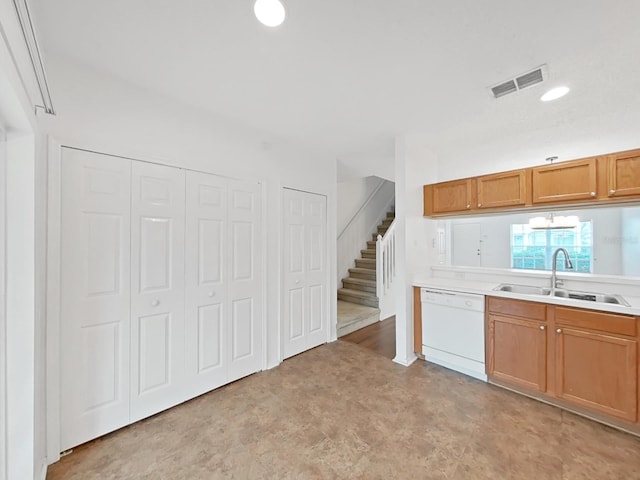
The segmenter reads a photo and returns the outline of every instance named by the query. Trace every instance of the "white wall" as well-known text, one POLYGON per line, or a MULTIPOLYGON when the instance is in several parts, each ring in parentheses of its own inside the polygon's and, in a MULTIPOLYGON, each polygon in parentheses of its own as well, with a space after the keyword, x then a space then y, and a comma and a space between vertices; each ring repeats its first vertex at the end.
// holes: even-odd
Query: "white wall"
POLYGON ((624 210, 622 216, 622 225, 623 225, 621 238, 619 239, 625 261, 623 267, 624 275, 635 276, 640 277, 640 207, 632 207, 624 210))
POLYGON ((420 137, 407 135, 396 137, 396 157, 395 168, 396 190, 396 233, 397 237, 396 252, 397 284, 396 321, 396 362, 407 365, 414 361, 416 357, 413 351, 413 293, 412 282, 416 273, 427 270, 429 266, 438 263, 437 237, 437 221, 423 218, 423 184, 436 181, 438 173, 437 158, 422 141, 420 137))
POLYGON ((368 198, 385 180, 374 176, 370 176, 361 178, 338 182, 337 187, 337 199, 339 207, 337 214, 337 230, 339 234, 344 230, 348 223, 363 205, 368 198))
MULTIPOLYGON (((265 306, 266 312, 266 367, 271 368, 279 364, 281 357, 281 263, 282 188, 287 187, 327 195, 327 266, 329 292, 336 292, 336 161, 302 150, 268 135, 217 117, 209 113, 182 104, 58 57, 49 56, 49 74, 55 96, 57 117, 46 119, 43 125, 53 138, 62 144, 117 155, 238 178, 255 179, 263 183, 264 241, 268 253, 265 258, 266 276, 265 306)), ((336 311, 335 294, 330 294, 326 310, 329 317, 331 341, 336 338, 336 311)))
MULTIPOLYGON (((6 286, 5 282, 6 262, 6 217, 6 139, 3 124, 0 128, 0 480, 6 480, 7 476, 7 437, 6 414, 7 395, 6 372, 6 363, 7 359, 6 352, 6 286)), ((1 103, 0 104, 0 111, 2 110, 1 103)))
POLYGON ((7 284, 6 318, 7 352, 7 383, 9 387, 7 398, 8 460, 8 479, 34 478, 35 420, 34 416, 35 408, 36 367, 35 362, 35 270, 34 255, 35 245, 34 228, 35 224, 34 185, 35 167, 34 136, 23 136, 7 142, 7 159, 6 168, 7 186, 6 190, 7 202, 6 208, 7 228, 6 236, 7 250, 6 266, 7 284))
POLYGON ((45 424, 43 420, 45 412, 44 365, 44 319, 43 315, 44 293, 42 277, 44 265, 35 266, 35 256, 43 254, 43 207, 35 203, 36 176, 41 175, 44 158, 40 149, 42 136, 38 128, 34 107, 40 98, 12 1, 2 0, 0 4, 0 124, 7 130, 6 187, 6 266, 2 273, 6 275, 6 346, 0 345, 6 356, 7 381, 6 402, 7 426, 7 476, 9 480, 43 478, 46 471, 45 450, 45 424))
POLYGON ((348 269, 355 265, 354 259, 360 258, 360 250, 367 248, 366 243, 377 230, 377 227, 385 217, 393 204, 395 196, 395 188, 394 183, 374 176, 338 183, 337 190, 338 219, 337 258, 337 282, 348 276, 348 269))
MULTIPOLYGON (((640 147, 637 132, 640 128, 640 110, 636 108, 636 101, 629 101, 624 108, 611 112, 603 107, 601 114, 589 117, 585 115, 569 122, 563 116, 564 108, 562 99, 555 102, 536 102, 535 107, 540 112, 535 115, 545 115, 547 124, 542 128, 533 129, 526 119, 532 112, 522 111, 522 116, 512 118, 511 124, 498 127, 491 121, 484 122, 494 111, 477 112, 476 117, 460 124, 447 134, 440 133, 437 138, 427 133, 420 137, 438 157, 439 171, 437 181, 442 181, 546 164, 545 158, 557 155, 559 162, 640 147)), ((586 107, 584 111, 590 111, 589 104, 592 100, 587 89, 576 86, 569 95, 580 98, 575 108, 586 107)), ((503 102, 519 101, 515 95, 496 100, 492 107, 497 115, 501 115, 503 102)), ((597 89, 607 88, 607 84, 588 86, 597 89)), ((584 52, 584 56, 590 56, 589 52, 584 52)))

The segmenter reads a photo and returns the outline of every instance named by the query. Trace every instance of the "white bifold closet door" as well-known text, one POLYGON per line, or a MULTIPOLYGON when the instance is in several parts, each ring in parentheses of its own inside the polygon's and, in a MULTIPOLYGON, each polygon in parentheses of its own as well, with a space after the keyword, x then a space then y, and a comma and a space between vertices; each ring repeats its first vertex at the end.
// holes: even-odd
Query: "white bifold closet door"
POLYGON ((259 370, 262 364, 261 299, 261 197, 260 184, 230 180, 211 175, 63 147, 61 171, 61 303, 60 314, 61 388, 61 448, 65 450, 259 370))
POLYGON ((186 266, 186 375, 191 394, 195 396, 259 370, 261 363, 261 336, 260 259, 259 255, 261 202, 259 184, 235 181, 196 172, 187 172, 186 266))
POLYGON ((283 308, 284 312, 283 345, 285 359, 326 342, 328 325, 327 306, 326 237, 326 196, 284 188, 284 209, 284 263, 283 282, 284 297, 283 308))
POLYGON ((133 422, 179 403, 186 398, 184 382, 184 293, 185 237, 185 176, 183 170, 166 166, 134 161, 132 167, 131 204, 132 285, 131 306, 131 402, 130 422, 133 422))
POLYGON ((60 301, 61 331, 61 449, 64 450, 129 424, 130 382, 130 197, 131 160, 64 148, 62 157, 61 210, 61 297, 60 301))

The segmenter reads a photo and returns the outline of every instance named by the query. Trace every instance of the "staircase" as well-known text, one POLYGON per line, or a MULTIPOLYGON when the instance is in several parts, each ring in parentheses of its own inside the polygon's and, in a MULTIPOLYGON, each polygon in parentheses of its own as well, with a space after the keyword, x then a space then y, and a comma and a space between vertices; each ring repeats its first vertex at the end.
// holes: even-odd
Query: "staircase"
POLYGON ((377 232, 372 235, 372 240, 367 242, 367 248, 361 251, 361 258, 355 260, 355 268, 349 268, 349 277, 342 279, 343 287, 338 290, 338 300, 362 305, 374 308, 378 308, 378 299, 376 295, 376 240, 378 235, 384 235, 387 230, 395 218, 395 211, 387 212, 386 217, 377 228, 377 232))

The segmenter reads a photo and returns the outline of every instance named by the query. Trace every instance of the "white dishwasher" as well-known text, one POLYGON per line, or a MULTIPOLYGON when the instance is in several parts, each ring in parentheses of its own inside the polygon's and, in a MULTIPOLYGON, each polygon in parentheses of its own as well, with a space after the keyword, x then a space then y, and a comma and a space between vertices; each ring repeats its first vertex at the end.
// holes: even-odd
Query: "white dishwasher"
POLYGON ((480 295, 430 288, 421 288, 422 324, 422 352, 426 360, 482 380, 487 381, 485 369, 484 318, 484 310, 485 300, 484 295, 480 295))

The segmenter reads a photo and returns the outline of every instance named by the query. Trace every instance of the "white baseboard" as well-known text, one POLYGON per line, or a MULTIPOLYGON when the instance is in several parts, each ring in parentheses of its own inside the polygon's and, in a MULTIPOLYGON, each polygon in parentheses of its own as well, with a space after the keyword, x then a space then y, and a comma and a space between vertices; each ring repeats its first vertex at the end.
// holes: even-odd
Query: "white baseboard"
POLYGON ((414 354, 412 354, 406 358, 399 358, 397 355, 393 360, 393 362, 397 363, 406 367, 410 366, 410 365, 416 361, 418 357, 414 354))

